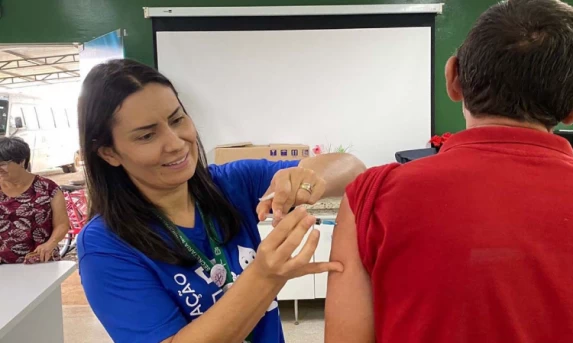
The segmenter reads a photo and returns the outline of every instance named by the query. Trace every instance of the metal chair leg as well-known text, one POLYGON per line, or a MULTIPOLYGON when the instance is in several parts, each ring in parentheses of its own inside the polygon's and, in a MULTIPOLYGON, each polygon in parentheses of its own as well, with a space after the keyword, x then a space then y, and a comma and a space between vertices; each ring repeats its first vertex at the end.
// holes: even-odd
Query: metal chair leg
POLYGON ((298 325, 299 325, 298 314, 299 310, 298 312, 298 300, 294 300, 294 305, 295 319, 295 323, 293 324, 298 325))

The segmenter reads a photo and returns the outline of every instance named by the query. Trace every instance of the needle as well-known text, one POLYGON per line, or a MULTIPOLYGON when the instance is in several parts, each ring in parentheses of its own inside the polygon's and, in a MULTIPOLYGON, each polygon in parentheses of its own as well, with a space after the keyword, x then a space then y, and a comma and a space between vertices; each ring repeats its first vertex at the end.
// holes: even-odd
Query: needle
MULTIPOLYGON (((333 220, 324 220, 320 218, 316 218, 316 220, 315 225, 319 225, 323 224, 328 225, 336 225, 336 222, 333 220)), ((275 195, 275 192, 273 192, 263 197, 259 198, 259 201, 267 201, 273 199, 275 195)), ((272 219, 275 217, 271 214, 267 214, 267 219, 272 219)))
POLYGON ((275 192, 272 192, 267 195, 263 197, 259 198, 259 201, 267 201, 273 199, 275 195, 275 192))
MULTIPOLYGON (((328 225, 336 225, 336 222, 333 220, 329 220, 318 218, 316 218, 315 225, 323 225, 321 224, 328 225)), ((272 219, 274 218, 272 214, 268 214, 267 217, 267 219, 272 219)))

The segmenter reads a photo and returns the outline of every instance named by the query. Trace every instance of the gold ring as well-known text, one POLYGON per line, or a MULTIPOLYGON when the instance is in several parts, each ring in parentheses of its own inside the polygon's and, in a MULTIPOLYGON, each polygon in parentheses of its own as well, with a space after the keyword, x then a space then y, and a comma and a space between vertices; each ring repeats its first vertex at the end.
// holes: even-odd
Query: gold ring
POLYGON ((300 189, 302 189, 310 193, 311 195, 312 193, 312 185, 309 183, 303 183, 300 185, 300 189))

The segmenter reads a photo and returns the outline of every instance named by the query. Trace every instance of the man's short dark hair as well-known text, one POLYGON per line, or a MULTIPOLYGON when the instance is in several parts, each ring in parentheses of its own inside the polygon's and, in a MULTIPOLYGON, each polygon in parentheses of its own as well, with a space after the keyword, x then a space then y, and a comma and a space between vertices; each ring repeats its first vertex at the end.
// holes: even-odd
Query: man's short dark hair
POLYGON ((474 116, 493 115, 505 117, 525 122, 538 122, 551 129, 567 117, 573 110, 573 7, 557 0, 509 0, 493 6, 481 15, 457 53, 459 75, 465 106, 474 116))
POLYGON ((16 137, 2 137, 0 140, 0 162, 11 161, 17 163, 24 162, 24 168, 28 169, 31 155, 30 148, 28 144, 20 138, 16 137))

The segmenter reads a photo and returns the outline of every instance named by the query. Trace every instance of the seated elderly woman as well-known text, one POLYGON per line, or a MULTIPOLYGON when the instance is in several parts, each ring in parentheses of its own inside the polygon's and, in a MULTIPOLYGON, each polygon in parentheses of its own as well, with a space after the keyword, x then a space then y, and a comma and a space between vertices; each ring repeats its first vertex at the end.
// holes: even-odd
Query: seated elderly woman
POLYGON ((24 263, 43 262, 59 259, 58 242, 64 238, 69 228, 69 224, 64 196, 57 184, 52 181, 28 172, 30 159, 30 149, 27 143, 20 139, 4 137, 0 139, 0 263, 24 263))

